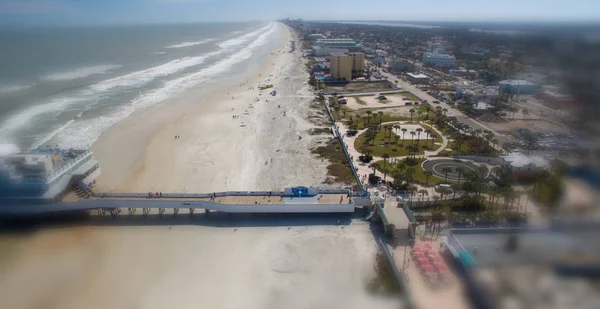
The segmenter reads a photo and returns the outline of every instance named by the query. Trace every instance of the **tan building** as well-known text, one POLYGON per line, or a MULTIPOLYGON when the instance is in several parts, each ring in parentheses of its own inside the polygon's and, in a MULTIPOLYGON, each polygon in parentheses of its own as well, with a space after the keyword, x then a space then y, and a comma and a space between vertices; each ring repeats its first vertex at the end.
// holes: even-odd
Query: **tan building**
POLYGON ((359 77, 364 75, 365 67, 365 58, 363 53, 357 53, 341 54, 337 53, 331 55, 330 61, 331 65, 330 68, 332 77, 336 80, 341 80, 350 81, 354 78, 359 77))

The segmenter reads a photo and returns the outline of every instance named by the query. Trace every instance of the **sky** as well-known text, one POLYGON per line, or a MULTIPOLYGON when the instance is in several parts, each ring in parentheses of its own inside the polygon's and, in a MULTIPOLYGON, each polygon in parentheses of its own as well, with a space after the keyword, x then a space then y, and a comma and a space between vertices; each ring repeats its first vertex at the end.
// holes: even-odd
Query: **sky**
POLYGON ((422 1, 388 0, 201 0, 0 0, 0 25, 123 24, 238 21, 269 20, 288 17, 312 20, 383 20, 408 21, 600 21, 600 0, 428 0, 422 1))

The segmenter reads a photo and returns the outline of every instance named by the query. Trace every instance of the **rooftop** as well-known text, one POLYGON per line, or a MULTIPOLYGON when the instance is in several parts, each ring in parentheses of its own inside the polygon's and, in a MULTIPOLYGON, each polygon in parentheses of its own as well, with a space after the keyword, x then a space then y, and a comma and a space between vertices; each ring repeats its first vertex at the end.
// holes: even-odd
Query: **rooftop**
POLYGON ((529 166, 542 167, 547 167, 550 163, 545 159, 538 156, 530 156, 523 154, 519 152, 513 152, 506 156, 502 156, 503 159, 513 167, 522 167, 529 166))
POLYGON ((519 86, 534 86, 534 84, 526 80, 504 80, 499 82, 500 85, 504 85, 519 86))
POLYGON ((430 77, 426 75, 421 73, 407 73, 407 75, 413 78, 420 79, 428 78, 430 77))

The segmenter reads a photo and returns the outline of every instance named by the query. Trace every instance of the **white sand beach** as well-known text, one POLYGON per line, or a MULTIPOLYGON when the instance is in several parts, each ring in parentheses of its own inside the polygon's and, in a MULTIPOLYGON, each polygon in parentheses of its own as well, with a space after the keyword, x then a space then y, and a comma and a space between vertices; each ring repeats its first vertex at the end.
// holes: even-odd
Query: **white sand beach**
POLYGON ((0 295, 4 308, 80 309, 129 308, 232 308, 264 309, 275 308, 398 308, 399 300, 374 296, 365 291, 365 286, 373 277, 374 256, 377 246, 365 222, 354 222, 346 226, 304 226, 214 227, 179 225, 171 226, 87 227, 48 230, 22 239, 10 259, 0 265, 0 295))
POLYGON ((140 192, 156 191, 167 192, 210 192, 228 190, 277 190, 294 185, 317 186, 326 178, 326 163, 314 158, 310 152, 313 137, 307 134, 307 130, 315 126, 305 120, 309 103, 314 96, 307 84, 307 74, 304 68, 304 61, 298 53, 289 53, 293 34, 286 26, 278 25, 282 37, 279 45, 266 56, 257 71, 233 86, 220 89, 206 97, 206 89, 196 89, 156 107, 136 113, 121 123, 104 132, 92 147, 104 173, 98 180, 98 189, 103 191, 140 192), (260 91, 257 85, 273 84, 275 88, 260 91), (268 94, 273 90, 277 91, 276 97, 268 94))
MULTIPOLYGON (((399 308, 399 300, 372 296, 365 287, 375 274, 373 269, 377 245, 367 223, 353 220, 347 225, 336 225, 336 218, 325 224, 309 216, 299 220, 283 217, 265 222, 253 217, 243 224, 233 223, 239 216, 225 217, 226 222, 213 220, 217 215, 190 217, 181 215, 176 219, 117 218, 113 227, 109 223, 39 230, 25 236, 2 235, 0 243, 10 255, 0 257, 0 297, 5 308, 18 309, 23 308, 42 309, 169 308, 261 309, 278 308, 399 308)), ((103 133, 92 147, 103 171, 97 189, 131 192, 209 192, 223 190, 276 190, 295 185, 318 185, 326 176, 326 162, 314 158, 309 149, 322 137, 308 135, 308 130, 314 127, 306 118, 312 95, 306 83, 307 79, 302 57, 289 53, 292 33, 281 25, 282 43, 265 57, 256 74, 206 96, 207 89, 194 89, 175 99, 136 113, 103 133), (260 83, 274 84, 277 96, 269 96, 271 89, 260 92, 255 87, 260 83)))

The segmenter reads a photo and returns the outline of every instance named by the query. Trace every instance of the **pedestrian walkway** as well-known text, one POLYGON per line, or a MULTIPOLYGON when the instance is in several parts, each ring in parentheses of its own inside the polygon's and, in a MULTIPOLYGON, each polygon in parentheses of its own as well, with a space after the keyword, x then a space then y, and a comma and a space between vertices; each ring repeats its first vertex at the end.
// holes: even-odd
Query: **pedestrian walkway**
MULTIPOLYGON (((358 159, 362 154, 354 146, 356 139, 362 134, 366 132, 367 129, 359 130, 357 134, 353 136, 348 136, 347 133, 348 129, 342 121, 337 123, 341 135, 347 147, 348 151, 354 162, 363 184, 367 185, 368 179, 368 175, 373 173, 373 168, 369 167, 370 164, 363 163, 358 159)), ((437 155, 446 148, 448 144, 448 140, 435 126, 422 123, 422 125, 429 127, 442 137, 442 143, 435 151, 425 151, 423 155, 416 155, 415 158, 426 158, 437 155)), ((393 177, 389 175, 385 175, 379 171, 375 169, 375 175, 387 181, 394 181, 393 177)), ((382 123, 382 125, 397 124, 406 124, 411 122, 405 121, 391 121, 382 123)), ((382 157, 374 156, 372 161, 373 163, 384 159, 382 157)), ((393 157, 392 160, 402 160, 410 156, 400 156, 398 157, 393 157)), ((419 190, 424 189, 433 191, 433 188, 429 188, 420 186, 419 190)))

